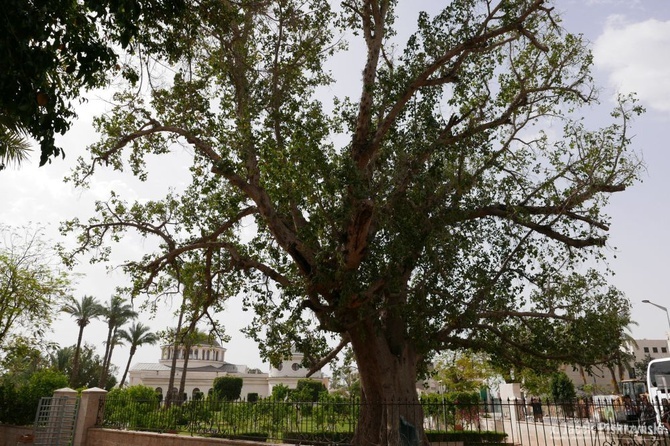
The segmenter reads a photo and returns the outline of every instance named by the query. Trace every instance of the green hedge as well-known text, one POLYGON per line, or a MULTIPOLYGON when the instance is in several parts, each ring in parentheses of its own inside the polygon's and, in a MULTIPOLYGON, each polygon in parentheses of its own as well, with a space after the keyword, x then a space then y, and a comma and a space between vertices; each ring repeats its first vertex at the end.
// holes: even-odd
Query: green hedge
MULTIPOLYGON (((430 442, 463 442, 465 446, 472 445, 486 444, 487 446, 500 445, 504 445, 507 434, 498 432, 488 431, 456 431, 452 432, 426 432, 426 436, 430 442)), ((321 443, 328 443, 342 445, 350 445, 354 437, 351 433, 339 432, 285 432, 282 438, 284 443, 302 444, 321 443)))
POLYGON ((343 446, 350 445, 353 439, 352 433, 340 432, 284 432, 282 439, 283 443, 302 444, 337 444, 343 446))
POLYGON ((487 431, 465 431, 443 432, 433 432, 427 431, 426 436, 430 442, 462 442, 466 445, 486 444, 489 446, 493 444, 504 444, 507 437, 506 433, 487 431))
POLYGON ((230 439, 243 440, 255 441, 262 442, 266 442, 269 437, 267 433, 253 432, 244 432, 246 433, 234 434, 212 434, 208 435, 209 437, 230 439))

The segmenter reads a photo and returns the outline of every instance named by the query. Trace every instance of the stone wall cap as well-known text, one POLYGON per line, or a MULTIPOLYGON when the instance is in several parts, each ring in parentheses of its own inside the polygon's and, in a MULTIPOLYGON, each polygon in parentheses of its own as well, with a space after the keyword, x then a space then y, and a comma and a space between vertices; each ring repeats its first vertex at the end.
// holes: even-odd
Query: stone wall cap
POLYGON ((94 387, 82 391, 82 393, 108 393, 107 390, 98 387, 94 387))

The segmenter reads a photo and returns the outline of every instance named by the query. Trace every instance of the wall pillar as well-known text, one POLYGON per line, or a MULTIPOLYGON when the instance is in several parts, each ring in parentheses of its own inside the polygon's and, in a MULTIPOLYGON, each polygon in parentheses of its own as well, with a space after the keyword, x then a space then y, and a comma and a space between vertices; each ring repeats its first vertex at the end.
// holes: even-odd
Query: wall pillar
POLYGON ((88 429, 102 422, 104 408, 101 403, 108 391, 95 387, 82 391, 78 415, 76 422, 75 433, 72 446, 86 446, 88 429))
POLYGON ((520 440, 522 432, 518 422, 524 419, 523 406, 523 396, 520 383, 506 383, 500 385, 500 393, 504 413, 506 408, 509 412, 510 432, 505 431, 512 437, 507 440, 513 443, 520 443, 520 440))

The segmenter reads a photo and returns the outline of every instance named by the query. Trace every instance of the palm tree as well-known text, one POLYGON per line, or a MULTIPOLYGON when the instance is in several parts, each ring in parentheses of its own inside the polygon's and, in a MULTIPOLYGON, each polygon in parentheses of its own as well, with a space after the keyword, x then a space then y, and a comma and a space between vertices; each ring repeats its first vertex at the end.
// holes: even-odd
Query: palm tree
POLYGON ((114 346, 118 344, 117 332, 119 328, 131 319, 135 319, 138 315, 123 297, 119 296, 113 296, 108 305, 104 310, 104 316, 106 317, 108 328, 107 338, 105 344, 105 353, 103 359, 103 365, 99 382, 98 387, 104 388, 111 363, 111 359, 114 346))
POLYGON ((127 341, 130 346, 130 355, 120 383, 119 387, 123 387, 127 376, 132 359, 138 347, 144 345, 153 345, 158 342, 159 338, 156 334, 151 332, 149 327, 139 322, 132 324, 127 330, 123 329, 118 332, 118 338, 127 341))
POLYGON ((94 319, 98 318, 104 314, 104 309, 93 296, 83 296, 80 302, 73 297, 69 296, 67 302, 60 310, 70 315, 76 320, 79 329, 78 338, 74 354, 72 369, 72 373, 70 377, 70 385, 75 387, 79 374, 79 367, 81 346, 84 328, 94 319))

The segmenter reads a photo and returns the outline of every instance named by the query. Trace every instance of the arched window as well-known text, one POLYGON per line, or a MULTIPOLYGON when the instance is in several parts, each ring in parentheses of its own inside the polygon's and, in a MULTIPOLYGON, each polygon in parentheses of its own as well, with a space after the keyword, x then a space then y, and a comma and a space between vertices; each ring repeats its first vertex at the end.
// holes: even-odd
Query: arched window
POLYGON ((209 360, 210 360, 210 350, 207 350, 206 353, 206 359, 209 360))
POLYGON ((194 358, 197 359, 198 359, 198 349, 195 349, 194 354, 194 358))
POLYGON ((194 388, 192 392, 191 400, 201 400, 203 396, 203 394, 200 390, 199 388, 194 388))

